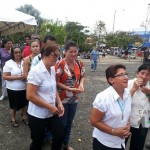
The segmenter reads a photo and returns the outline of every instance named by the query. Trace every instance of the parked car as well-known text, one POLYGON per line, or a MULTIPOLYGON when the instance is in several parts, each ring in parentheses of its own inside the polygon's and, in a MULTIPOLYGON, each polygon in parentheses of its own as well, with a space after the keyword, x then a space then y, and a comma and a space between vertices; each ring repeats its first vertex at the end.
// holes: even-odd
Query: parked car
POLYGON ((136 53, 131 53, 129 56, 130 59, 136 59, 136 53))

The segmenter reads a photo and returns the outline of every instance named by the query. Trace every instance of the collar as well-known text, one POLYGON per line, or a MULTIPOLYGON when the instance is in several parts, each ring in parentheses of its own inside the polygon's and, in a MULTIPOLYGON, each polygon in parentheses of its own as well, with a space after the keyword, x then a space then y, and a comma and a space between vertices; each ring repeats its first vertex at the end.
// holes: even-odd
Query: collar
POLYGON ((42 73, 43 72, 44 74, 44 72, 48 72, 48 71, 45 66, 42 60, 39 62, 39 65, 42 73))
MULTIPOLYGON (((116 101, 119 99, 121 99, 117 92, 116 91, 111 85, 110 87, 111 93, 114 98, 115 102, 116 101)), ((129 92, 125 87, 123 95, 123 100, 126 100, 128 97, 130 93, 129 92)))

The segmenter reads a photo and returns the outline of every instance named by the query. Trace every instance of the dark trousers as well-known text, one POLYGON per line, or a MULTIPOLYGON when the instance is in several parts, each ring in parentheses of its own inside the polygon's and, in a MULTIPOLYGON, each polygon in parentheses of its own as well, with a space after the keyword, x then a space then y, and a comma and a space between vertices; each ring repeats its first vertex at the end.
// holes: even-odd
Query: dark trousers
POLYGON ((65 135, 63 143, 64 141, 64 145, 66 145, 66 147, 69 143, 70 136, 71 130, 73 119, 74 119, 77 107, 77 103, 70 103, 72 104, 66 103, 68 104, 63 104, 65 111, 63 116, 61 117, 60 118, 61 121, 63 125, 65 130, 65 135))
MULTIPOLYGON (((148 130, 148 128, 143 128, 140 124, 140 127, 139 128, 135 128, 131 127, 131 134, 132 132, 130 142, 130 146, 129 150, 143 150, 144 148, 145 141, 148 130)), ((126 144, 128 140, 129 139, 126 139, 126 144)))
POLYGON ((30 146, 30 150, 42 150, 43 142, 44 144, 45 129, 48 128, 50 130, 53 137, 52 143, 51 150, 61 150, 64 136, 64 130, 63 126, 60 121, 59 117, 56 115, 49 118, 43 119, 37 118, 33 116, 29 115, 28 118, 29 123, 29 127, 31 131, 31 136, 32 142, 30 146))
POLYGON ((95 138, 93 138, 93 150, 126 150, 122 147, 123 148, 111 148, 106 146, 101 143, 95 138))

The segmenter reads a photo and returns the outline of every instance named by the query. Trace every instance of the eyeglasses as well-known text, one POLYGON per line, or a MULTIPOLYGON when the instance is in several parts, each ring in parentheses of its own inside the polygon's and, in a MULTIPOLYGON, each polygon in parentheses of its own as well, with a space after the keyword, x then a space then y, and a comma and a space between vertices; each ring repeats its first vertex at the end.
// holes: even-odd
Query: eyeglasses
POLYGON ((128 73, 123 73, 125 74, 120 74, 113 76, 116 77, 120 77, 121 78, 129 76, 128 75, 128 73))
POLYGON ((14 54, 21 54, 21 52, 20 51, 16 52, 18 51, 14 52, 14 54))
POLYGON ((54 53, 53 53, 49 55, 53 56, 54 58, 58 58, 60 56, 54 53))

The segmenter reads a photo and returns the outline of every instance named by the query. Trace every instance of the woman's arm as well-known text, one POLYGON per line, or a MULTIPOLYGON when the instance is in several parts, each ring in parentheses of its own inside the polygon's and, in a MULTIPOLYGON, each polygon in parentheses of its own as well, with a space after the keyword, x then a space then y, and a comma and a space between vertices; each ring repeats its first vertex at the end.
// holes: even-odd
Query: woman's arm
POLYGON ((103 122, 102 120, 105 114, 106 113, 102 112, 95 108, 93 108, 91 112, 91 116, 90 119, 91 125, 95 127, 103 132, 116 136, 118 136, 122 138, 128 137, 130 134, 129 128, 128 125, 125 127, 117 128, 113 128, 103 122))
POLYGON ((65 90, 73 92, 80 92, 80 90, 76 88, 71 88, 68 86, 67 86, 64 84, 60 82, 60 77, 56 75, 56 78, 57 86, 65 90))
POLYGON ((23 67, 23 71, 24 77, 27 81, 27 77, 29 69, 29 57, 26 57, 24 60, 23 67))
POLYGON ((59 116, 63 116, 64 112, 64 108, 62 104, 61 100, 59 96, 58 91, 56 91, 56 99, 58 107, 59 112, 59 116))
POLYGON ((4 72, 3 74, 3 78, 6 80, 11 80, 9 81, 14 80, 24 80, 24 76, 22 75, 18 75, 14 76, 16 75, 10 75, 12 74, 8 72, 4 72))
POLYGON ((36 105, 38 105, 39 106, 47 109, 54 114, 59 114, 59 111, 56 106, 53 105, 49 103, 37 95, 37 92, 38 86, 28 83, 27 82, 27 86, 26 95, 27 99, 36 105))

